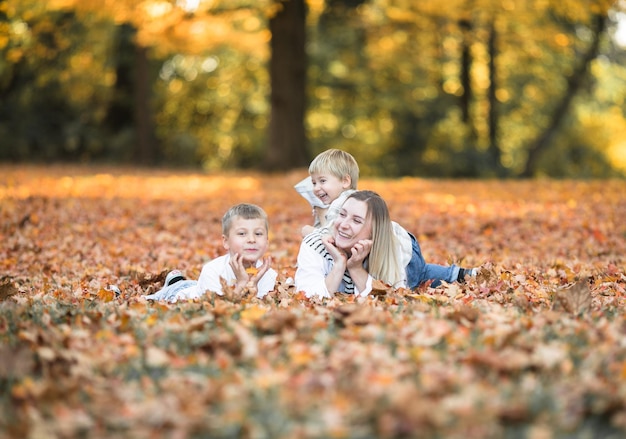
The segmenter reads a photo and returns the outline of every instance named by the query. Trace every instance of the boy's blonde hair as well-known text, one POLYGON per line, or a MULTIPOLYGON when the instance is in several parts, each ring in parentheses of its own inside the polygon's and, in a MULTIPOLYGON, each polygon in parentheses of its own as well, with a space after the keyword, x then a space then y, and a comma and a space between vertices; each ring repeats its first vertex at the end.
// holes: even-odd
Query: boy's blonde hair
POLYGON ((236 217, 240 217, 244 219, 260 219, 264 220, 266 232, 269 228, 269 223, 267 213, 260 207, 254 204, 242 203, 230 208, 224 215, 222 219, 222 229, 223 235, 227 236, 229 233, 232 226, 233 219, 236 217))
POLYGON ((357 162, 352 155, 344 151, 336 149, 329 149, 317 155, 311 163, 309 167, 309 174, 318 174, 329 173, 342 180, 347 175, 351 180, 350 189, 357 189, 359 174, 359 167, 357 162))
POLYGON ((353 192, 347 199, 353 198, 366 203, 367 207, 367 218, 371 219, 372 231, 372 246, 368 259, 368 271, 373 277, 393 286, 405 278, 405 268, 401 266, 398 250, 399 246, 394 232, 387 205, 383 199, 375 192, 367 190, 353 192))

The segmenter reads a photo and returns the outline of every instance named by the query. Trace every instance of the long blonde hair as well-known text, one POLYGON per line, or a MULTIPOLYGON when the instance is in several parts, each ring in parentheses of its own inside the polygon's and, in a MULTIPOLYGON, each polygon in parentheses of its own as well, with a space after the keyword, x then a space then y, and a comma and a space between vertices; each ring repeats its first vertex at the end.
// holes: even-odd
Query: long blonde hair
POLYGON ((393 286, 405 278, 405 270, 400 263, 399 244, 397 239, 394 233, 387 205, 383 199, 375 192, 367 190, 361 190, 353 193, 348 197, 365 202, 367 206, 367 218, 371 219, 372 229, 372 247, 368 259, 368 271, 373 277, 393 286))

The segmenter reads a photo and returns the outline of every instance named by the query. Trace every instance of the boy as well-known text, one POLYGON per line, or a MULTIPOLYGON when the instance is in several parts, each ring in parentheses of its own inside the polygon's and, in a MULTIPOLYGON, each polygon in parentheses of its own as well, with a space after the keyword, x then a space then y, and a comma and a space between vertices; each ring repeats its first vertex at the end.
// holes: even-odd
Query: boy
MULTIPOLYGON (((350 194, 354 193, 357 187, 359 172, 358 164, 351 154, 337 149, 329 149, 316 156, 309 166, 310 177, 302 181, 295 186, 296 190, 313 205, 314 226, 304 226, 301 232, 304 237, 316 229, 329 229, 339 213, 341 207, 350 194), (322 205, 321 207, 310 201, 310 193, 318 198, 322 205), (307 182, 310 178, 310 185, 307 189, 307 182)), ((409 288, 414 289, 425 281, 432 280, 431 287, 439 286, 442 280, 447 282, 464 281, 465 275, 476 276, 476 269, 465 269, 455 265, 447 266, 425 263, 419 244, 414 236, 394 221, 392 227, 400 245, 400 259, 402 264, 406 269, 406 283, 409 288)))
POLYGON ((234 288, 234 294, 239 297, 246 288, 249 292, 254 292, 258 298, 262 298, 274 289, 277 273, 270 266, 271 258, 264 256, 269 244, 268 237, 269 224, 266 213, 258 206, 244 203, 232 207, 224 215, 222 221, 223 245, 228 253, 207 263, 203 267, 198 281, 186 280, 178 269, 170 272, 166 278, 164 287, 156 293, 144 297, 151 300, 162 300, 173 302, 184 299, 191 299, 203 296, 208 291, 214 292, 219 295, 223 295, 221 279, 234 288))
POLYGON ((313 207, 314 226, 307 225, 303 227, 301 232, 303 237, 307 235, 317 228, 327 228, 336 217, 340 208, 347 197, 357 189, 359 174, 358 164, 351 154, 337 149, 328 149, 314 158, 309 167, 309 176, 297 184, 295 188, 313 207))

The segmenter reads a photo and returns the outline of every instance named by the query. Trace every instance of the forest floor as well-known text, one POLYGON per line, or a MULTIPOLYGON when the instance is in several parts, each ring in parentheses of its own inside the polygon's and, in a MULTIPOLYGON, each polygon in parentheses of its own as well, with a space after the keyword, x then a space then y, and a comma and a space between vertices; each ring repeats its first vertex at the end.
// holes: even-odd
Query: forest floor
POLYGON ((466 282, 410 290, 379 288, 366 299, 339 296, 324 300, 308 300, 292 286, 301 227, 312 222, 310 207, 292 188, 307 171, 276 175, 232 173, 215 175, 178 171, 60 166, 0 166, 0 438, 64 438, 245 437, 256 438, 369 438, 374 437, 503 438, 625 437, 626 428, 626 181, 361 179, 358 188, 376 190, 387 200, 393 219, 417 236, 427 262, 482 267, 479 276, 466 282), (148 302, 140 296, 161 288, 166 272, 177 267, 196 279, 204 262, 223 254, 220 219, 228 207, 241 201, 261 205, 270 217, 270 254, 279 276, 276 288, 267 298, 231 300, 213 295, 174 304, 148 302), (107 288, 111 283, 120 287, 119 298, 107 288))

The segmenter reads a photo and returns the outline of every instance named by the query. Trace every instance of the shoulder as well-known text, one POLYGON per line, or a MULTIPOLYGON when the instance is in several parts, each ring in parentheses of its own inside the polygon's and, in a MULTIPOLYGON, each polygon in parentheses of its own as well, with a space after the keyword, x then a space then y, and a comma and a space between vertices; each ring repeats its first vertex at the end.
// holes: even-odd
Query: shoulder
POLYGON ((352 189, 347 189, 342 192, 338 197, 338 198, 334 200, 331 204, 331 206, 337 208, 342 206, 346 199, 356 191, 352 189))
POLYGON ((322 240, 322 236, 324 235, 325 229, 316 229, 304 237, 301 244, 301 247, 308 247, 317 250, 323 248, 324 244, 322 240))
POLYGON ((225 254, 225 255, 220 256, 211 260, 207 262, 203 265, 202 271, 209 270, 218 270, 222 267, 227 266, 230 259, 230 255, 229 254, 225 254))

